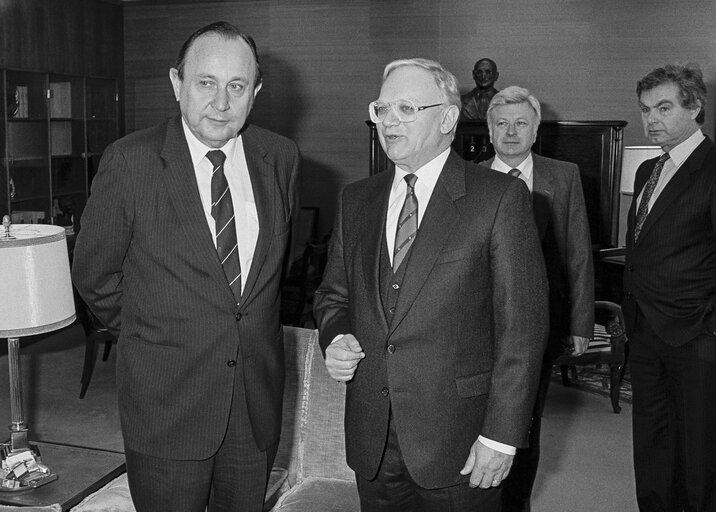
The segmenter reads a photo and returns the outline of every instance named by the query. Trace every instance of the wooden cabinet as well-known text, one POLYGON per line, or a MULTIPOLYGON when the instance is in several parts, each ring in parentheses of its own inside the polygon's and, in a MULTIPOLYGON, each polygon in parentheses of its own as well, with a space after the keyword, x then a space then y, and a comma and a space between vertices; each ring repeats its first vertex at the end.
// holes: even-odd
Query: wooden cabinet
MULTIPOLYGON (((579 164, 594 251, 618 246, 619 194, 623 140, 623 131, 626 121, 542 121, 533 150, 544 156, 579 164)), ((464 121, 458 125, 453 147, 465 159, 478 162, 491 158, 494 154, 489 138, 488 128, 485 121, 464 121)), ((369 122, 370 132, 370 166, 371 174, 392 168, 392 164, 382 150, 373 124, 369 122)))
POLYGON ((3 70, 0 88, 3 108, 0 122, 0 214, 10 214, 14 223, 50 223, 64 226, 70 231, 78 229, 80 215, 87 200, 90 184, 96 170, 99 158, 107 145, 119 136, 117 80, 11 70, 3 70))

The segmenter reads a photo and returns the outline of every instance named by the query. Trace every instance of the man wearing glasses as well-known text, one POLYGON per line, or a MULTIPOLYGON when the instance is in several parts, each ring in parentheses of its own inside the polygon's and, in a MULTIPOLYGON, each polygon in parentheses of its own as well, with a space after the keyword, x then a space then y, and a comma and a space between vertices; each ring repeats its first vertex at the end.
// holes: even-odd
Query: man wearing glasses
POLYGON ((456 78, 434 61, 412 59, 394 61, 386 67, 379 99, 368 107, 382 146, 397 168, 347 186, 340 199, 325 276, 316 294, 315 308, 320 327, 320 340, 330 376, 347 384, 346 427, 347 462, 356 472, 362 511, 500 511, 501 483, 509 472, 515 448, 525 445, 547 331, 547 287, 545 270, 527 189, 515 178, 466 162, 449 149, 461 108, 456 78))

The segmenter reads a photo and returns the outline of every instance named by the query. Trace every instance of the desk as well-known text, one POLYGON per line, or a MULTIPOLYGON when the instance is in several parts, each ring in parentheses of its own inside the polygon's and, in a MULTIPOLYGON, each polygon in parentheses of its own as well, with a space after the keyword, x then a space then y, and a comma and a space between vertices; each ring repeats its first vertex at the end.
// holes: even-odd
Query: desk
POLYGON ((116 452, 78 447, 44 442, 31 442, 40 449, 42 462, 58 475, 58 479, 31 491, 17 494, 0 492, 0 504, 22 506, 45 506, 59 503, 64 511, 68 510, 90 494, 96 491, 125 471, 125 458, 123 454, 116 452))

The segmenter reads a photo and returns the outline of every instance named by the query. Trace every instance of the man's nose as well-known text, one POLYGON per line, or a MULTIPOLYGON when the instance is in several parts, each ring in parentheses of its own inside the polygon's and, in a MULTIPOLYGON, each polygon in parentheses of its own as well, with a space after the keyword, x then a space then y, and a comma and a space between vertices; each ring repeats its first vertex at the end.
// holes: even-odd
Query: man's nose
POLYGON ((507 134, 512 135, 516 135, 517 132, 515 123, 508 123, 507 130, 507 134))
POLYGON ((220 88, 217 92, 212 103, 213 107, 218 111, 224 112, 229 109, 229 101, 228 94, 224 88, 220 88))
POLYGON ((400 124, 400 120, 396 112, 394 107, 391 107, 382 122, 383 126, 394 126, 400 124))

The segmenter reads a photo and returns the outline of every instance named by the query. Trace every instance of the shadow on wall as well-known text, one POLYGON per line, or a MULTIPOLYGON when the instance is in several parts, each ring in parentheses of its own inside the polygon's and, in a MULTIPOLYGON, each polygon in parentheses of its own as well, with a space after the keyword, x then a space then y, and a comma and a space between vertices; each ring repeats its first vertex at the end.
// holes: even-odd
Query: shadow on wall
POLYGON ((317 231, 319 241, 331 230, 339 197, 343 184, 339 177, 341 172, 315 160, 304 156, 302 164, 301 186, 299 190, 300 198, 300 206, 305 207, 319 207, 317 231))

